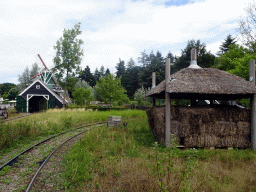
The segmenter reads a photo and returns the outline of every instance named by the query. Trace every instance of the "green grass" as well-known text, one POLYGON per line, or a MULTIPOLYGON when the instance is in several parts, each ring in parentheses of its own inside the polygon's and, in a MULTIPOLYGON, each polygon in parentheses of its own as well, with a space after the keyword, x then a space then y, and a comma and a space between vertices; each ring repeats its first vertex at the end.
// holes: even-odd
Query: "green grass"
POLYGON ((100 112, 88 110, 80 109, 68 109, 66 110, 62 109, 58 110, 54 109, 46 112, 37 114, 13 121, 0 124, 0 149, 2 153, 10 148, 15 148, 21 143, 28 143, 32 140, 36 140, 38 137, 47 136, 61 132, 68 129, 82 125, 91 123, 96 122, 106 121, 110 115, 121 115, 125 118, 129 116, 135 117, 139 115, 139 111, 134 111, 132 112, 128 110, 122 111, 104 111, 100 112))
MULTIPOLYGON (((176 148, 166 148, 156 143, 147 122, 147 118, 139 118, 128 120, 128 126, 119 128, 108 128, 105 126, 92 129, 88 133, 84 135, 84 138, 74 145, 70 152, 66 156, 63 164, 65 168, 65 186, 67 190, 72 191, 256 191, 256 153, 252 150, 223 150, 219 149, 215 150, 194 149, 186 150, 180 150, 176 148)), ((145 117, 144 111, 141 111, 141 117, 145 117)))

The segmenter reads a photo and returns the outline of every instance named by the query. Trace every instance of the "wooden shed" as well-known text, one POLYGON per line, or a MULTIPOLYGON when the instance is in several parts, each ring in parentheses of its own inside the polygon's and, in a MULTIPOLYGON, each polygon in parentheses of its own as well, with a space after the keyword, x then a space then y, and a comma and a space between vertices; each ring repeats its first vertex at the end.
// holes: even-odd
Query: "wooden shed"
MULTIPOLYGON (((33 82, 28 86, 18 95, 16 99, 17 101, 16 109, 20 112, 26 112, 31 113, 56 107, 61 108, 63 107, 64 99, 64 91, 57 83, 52 74, 51 70, 49 70, 45 65, 45 68, 37 75, 31 78, 33 82)), ((65 102, 66 104, 71 103, 71 102, 68 96, 66 96, 65 102)))

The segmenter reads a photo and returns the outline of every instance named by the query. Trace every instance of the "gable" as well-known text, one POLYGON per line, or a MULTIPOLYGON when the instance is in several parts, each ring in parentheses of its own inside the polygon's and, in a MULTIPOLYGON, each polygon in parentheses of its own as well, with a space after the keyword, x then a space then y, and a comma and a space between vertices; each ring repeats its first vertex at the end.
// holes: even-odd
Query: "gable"
POLYGON ((44 86, 43 85, 40 81, 35 81, 37 82, 32 83, 32 85, 28 87, 28 89, 24 91, 21 95, 22 96, 25 98, 26 98, 27 94, 34 94, 49 95, 51 97, 54 95, 44 86))
POLYGON ((37 80, 35 81, 27 87, 24 91, 19 94, 19 96, 24 96, 22 97, 27 98, 27 95, 29 94, 38 95, 36 94, 41 95, 49 95, 50 99, 52 97, 54 97, 62 103, 63 103, 62 99, 55 93, 46 85, 40 80, 37 80))

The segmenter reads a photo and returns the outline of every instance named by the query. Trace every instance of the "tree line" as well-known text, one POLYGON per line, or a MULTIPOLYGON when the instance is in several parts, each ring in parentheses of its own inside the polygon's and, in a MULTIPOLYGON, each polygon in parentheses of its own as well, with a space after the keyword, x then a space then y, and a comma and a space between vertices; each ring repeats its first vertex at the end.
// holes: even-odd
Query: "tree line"
MULTIPOLYGON (((216 56, 206 49, 206 44, 201 42, 200 39, 196 40, 188 40, 186 47, 181 50, 181 56, 174 55, 170 52, 165 56, 159 51, 154 52, 153 49, 149 55, 145 50, 141 52, 136 64, 135 60, 132 57, 127 63, 119 57, 119 62, 115 65, 116 70, 115 74, 110 74, 108 67, 105 71, 106 66, 102 66, 98 71, 97 67, 93 73, 88 65, 84 69, 80 69, 83 52, 81 48, 83 41, 75 38, 82 33, 80 30, 80 23, 76 24, 73 30, 64 30, 63 35, 57 42, 55 47, 56 55, 53 60, 55 65, 53 70, 56 77, 64 89, 68 91, 69 95, 76 100, 84 94, 83 98, 104 100, 106 102, 111 102, 118 99, 124 101, 128 99, 141 98, 146 99, 142 96, 152 87, 152 72, 156 72, 156 85, 165 79, 165 67, 164 56, 170 59, 172 64, 171 69, 171 74, 189 66, 191 58, 191 48, 197 48, 197 63, 200 67, 207 68, 217 68, 247 79, 249 79, 249 61, 255 58, 256 37, 253 33, 256 25, 256 17, 255 4, 250 4, 246 9, 247 16, 239 21, 239 25, 237 30, 243 38, 244 45, 238 45, 235 37, 229 34, 220 46, 220 50, 216 54, 216 56), (123 97, 117 98, 114 94, 106 96, 107 91, 115 92, 110 82, 117 86, 116 90, 122 93, 123 97), (103 84, 108 85, 109 89, 104 88, 103 84)), ((33 75, 36 70, 36 65, 35 63, 30 71, 27 67, 23 74, 19 76, 20 88, 30 81, 28 77, 33 75)))

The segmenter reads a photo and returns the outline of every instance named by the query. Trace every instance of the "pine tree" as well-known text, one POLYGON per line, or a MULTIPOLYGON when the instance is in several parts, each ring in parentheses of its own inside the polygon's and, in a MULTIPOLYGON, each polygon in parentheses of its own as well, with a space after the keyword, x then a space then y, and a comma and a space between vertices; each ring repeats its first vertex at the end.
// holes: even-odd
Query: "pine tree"
POLYGON ((133 59, 131 57, 127 64, 127 69, 131 69, 135 67, 135 63, 133 59))
POLYGON ((105 76, 109 75, 110 73, 110 71, 107 67, 105 74, 105 76))
POLYGON ((142 66, 145 67, 146 66, 149 59, 148 55, 145 53, 145 49, 142 53, 141 51, 141 57, 138 57, 138 63, 142 63, 142 66))
POLYGON ((98 82, 100 79, 101 75, 97 68, 96 67, 94 74, 94 78, 95 82, 98 82))
POLYGON ((116 72, 117 77, 118 77, 122 76, 125 72, 126 68, 125 70, 125 65, 124 61, 119 58, 119 63, 117 63, 116 67, 115 67, 117 71, 116 72))
POLYGON ((225 53, 229 50, 229 46, 235 44, 237 41, 234 40, 236 39, 231 37, 233 36, 229 34, 222 44, 219 48, 220 48, 220 51, 216 54, 219 56, 225 53))
POLYGON ((99 72, 100 73, 100 77, 104 77, 105 75, 105 69, 103 65, 102 65, 99 72))
POLYGON ((87 65, 85 69, 83 70, 81 75, 78 77, 82 80, 84 80, 89 83, 90 86, 94 86, 96 83, 94 79, 93 75, 90 70, 90 67, 87 65))

